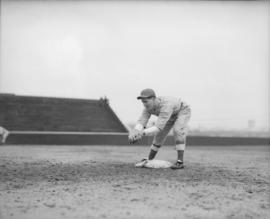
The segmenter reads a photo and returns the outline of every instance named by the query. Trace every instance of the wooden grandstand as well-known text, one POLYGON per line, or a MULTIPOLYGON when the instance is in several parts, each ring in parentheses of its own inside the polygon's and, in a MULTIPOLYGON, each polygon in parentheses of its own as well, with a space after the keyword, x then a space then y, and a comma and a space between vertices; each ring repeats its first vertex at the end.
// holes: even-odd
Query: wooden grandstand
POLYGON ((127 130, 110 106, 107 98, 102 98, 98 100, 88 99, 57 98, 51 97, 24 96, 9 94, 0 94, 0 125, 9 130, 11 134, 8 139, 7 143, 24 144, 34 143, 36 144, 49 143, 54 144, 67 142, 63 138, 67 139, 67 141, 74 141, 75 145, 81 139, 75 136, 90 135, 99 135, 104 134, 108 135, 113 134, 126 134, 127 130))

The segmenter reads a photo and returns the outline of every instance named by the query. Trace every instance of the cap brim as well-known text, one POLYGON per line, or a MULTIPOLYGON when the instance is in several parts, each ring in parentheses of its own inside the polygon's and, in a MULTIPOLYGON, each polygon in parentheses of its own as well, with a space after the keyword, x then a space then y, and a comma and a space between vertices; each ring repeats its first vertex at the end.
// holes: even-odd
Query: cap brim
POLYGON ((137 97, 138 101, 140 99, 147 99, 153 96, 139 96, 137 97))

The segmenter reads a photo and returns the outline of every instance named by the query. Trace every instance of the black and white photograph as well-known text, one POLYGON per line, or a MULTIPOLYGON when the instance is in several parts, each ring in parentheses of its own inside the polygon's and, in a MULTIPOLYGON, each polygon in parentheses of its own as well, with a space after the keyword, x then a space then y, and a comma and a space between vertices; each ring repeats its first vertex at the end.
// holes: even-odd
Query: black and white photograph
POLYGON ((0 219, 210 219, 270 219, 270 1, 266 0, 21 0, 0 0, 0 219))

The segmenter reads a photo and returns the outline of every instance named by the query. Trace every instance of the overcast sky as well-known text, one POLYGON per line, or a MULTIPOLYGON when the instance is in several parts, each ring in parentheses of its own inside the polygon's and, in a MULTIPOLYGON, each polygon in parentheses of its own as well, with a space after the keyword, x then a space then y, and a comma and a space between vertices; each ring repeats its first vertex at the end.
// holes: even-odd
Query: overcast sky
POLYGON ((0 92, 26 95, 67 97, 95 99, 105 96, 109 98, 111 107, 125 124, 136 121, 142 109, 142 104, 135 99, 142 89, 148 87, 153 88, 159 96, 178 96, 191 105, 192 109, 191 127, 237 129, 246 128, 249 119, 256 120, 256 128, 269 127, 270 115, 270 92, 269 88, 270 62, 269 42, 270 32, 270 5, 268 1, 241 1, 237 2, 201 1, 100 1, 1 1, 1 57, 0 92))

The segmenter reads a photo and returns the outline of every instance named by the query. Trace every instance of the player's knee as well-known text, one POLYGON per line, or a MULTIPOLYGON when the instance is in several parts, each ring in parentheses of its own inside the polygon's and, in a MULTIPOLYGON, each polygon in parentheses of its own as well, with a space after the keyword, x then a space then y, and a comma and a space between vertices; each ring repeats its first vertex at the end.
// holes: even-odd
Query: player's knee
POLYGON ((175 142, 176 146, 178 144, 185 144, 186 142, 186 136, 184 133, 183 135, 179 135, 175 136, 175 142))
POLYGON ((175 148, 177 151, 181 150, 179 151, 184 151, 186 146, 185 144, 176 144, 175 148))
POLYGON ((177 139, 175 142, 176 145, 181 144, 185 144, 185 138, 181 138, 183 139, 177 139))
POLYGON ((175 146, 176 144, 175 149, 178 150, 185 150, 186 140, 185 136, 178 136, 177 140, 176 138, 175 141, 175 146))

